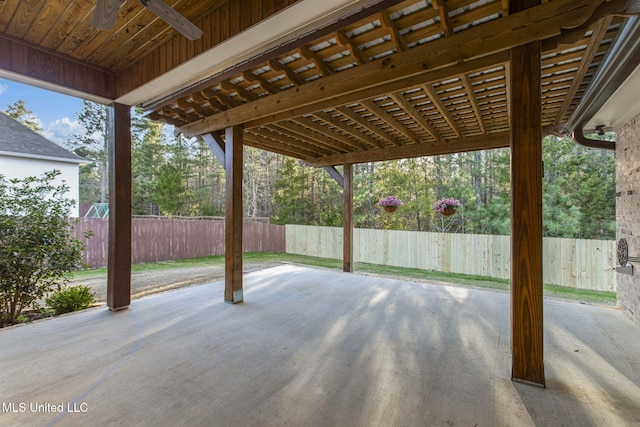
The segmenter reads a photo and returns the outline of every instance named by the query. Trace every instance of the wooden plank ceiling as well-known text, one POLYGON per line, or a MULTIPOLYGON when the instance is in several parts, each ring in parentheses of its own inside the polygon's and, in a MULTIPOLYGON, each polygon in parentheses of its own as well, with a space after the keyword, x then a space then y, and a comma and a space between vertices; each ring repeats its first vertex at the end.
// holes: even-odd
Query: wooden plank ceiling
POLYGON ((263 20, 297 2, 296 0, 165 0, 172 8, 203 30, 203 36, 195 41, 188 41, 137 0, 122 0, 113 30, 105 30, 94 27, 92 21, 97 0, 0 0, 0 69, 105 99, 115 99, 143 85, 263 20))
MULTIPOLYGON (((223 0, 210 1, 194 0, 177 0, 167 1, 174 9, 205 31, 204 37, 190 45, 186 39, 176 37, 176 32, 138 0, 122 0, 114 30, 103 30, 93 27, 92 22, 96 0, 1 0, 0 5, 0 33, 11 38, 76 60, 118 74, 124 71, 141 58, 152 52, 155 48, 175 39, 193 52, 200 52, 296 1, 251 1, 243 2, 223 0), (238 11, 242 7, 244 14, 238 11)), ((182 62, 192 56, 187 52, 179 52, 182 62)))
MULTIPOLYGON (((487 53, 469 61, 452 64, 439 73, 412 75, 388 83, 366 80, 375 63, 383 64, 396 58, 412 58, 411 51, 417 51, 416 56, 436 55, 448 39, 455 50, 455 42, 473 29, 481 34, 482 29, 505 19, 507 2, 498 0, 407 0, 395 6, 250 68, 239 68, 236 73, 223 79, 213 80, 154 108, 149 116, 177 126, 189 136, 221 131, 226 125, 235 124, 234 115, 245 127, 245 144, 301 159, 310 164, 320 166, 455 152, 508 146, 509 117, 508 56, 506 49, 487 53), (327 101, 306 103, 299 94, 312 88, 327 101), (289 94, 300 101, 295 108, 284 108, 289 94), (351 80, 354 90, 347 93, 342 75, 351 80), (363 69, 362 82, 358 81, 358 69, 363 69)), ((576 30, 566 31, 546 39, 543 44, 543 127, 546 133, 561 132, 608 52, 625 18, 608 16, 601 19, 591 18, 576 30)))

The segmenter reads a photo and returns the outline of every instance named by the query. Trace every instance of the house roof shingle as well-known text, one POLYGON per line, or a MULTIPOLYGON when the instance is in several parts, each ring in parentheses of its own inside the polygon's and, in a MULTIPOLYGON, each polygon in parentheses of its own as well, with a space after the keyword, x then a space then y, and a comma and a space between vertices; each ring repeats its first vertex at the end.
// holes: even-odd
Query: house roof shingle
POLYGON ((66 162, 79 163, 87 162, 82 158, 51 141, 14 119, 3 113, 0 113, 0 154, 20 156, 20 157, 41 158, 53 159, 66 162))

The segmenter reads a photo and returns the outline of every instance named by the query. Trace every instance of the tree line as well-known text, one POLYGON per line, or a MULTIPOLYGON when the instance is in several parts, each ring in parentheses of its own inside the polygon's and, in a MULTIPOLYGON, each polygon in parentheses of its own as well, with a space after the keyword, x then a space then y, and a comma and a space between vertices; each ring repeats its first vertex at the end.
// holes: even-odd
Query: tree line
MULTIPOLYGON (((442 231, 487 234, 510 234, 510 166, 509 148, 354 165, 354 227, 428 231, 442 231), (459 199, 463 205, 453 217, 444 217, 433 210, 433 203, 443 197, 459 199), (377 204, 378 200, 389 195, 397 196, 404 204, 393 214, 386 213, 377 204)), ((217 216, 224 214, 225 173, 205 143, 174 134, 162 123, 149 120, 138 109, 132 114, 132 214, 139 215, 217 216)), ((594 239, 615 239, 615 160, 613 151, 590 149, 576 144, 571 138, 548 136, 543 140, 543 223, 545 236, 594 239)), ((270 217, 273 223, 342 226, 342 189, 326 170, 304 166, 295 159, 245 146, 244 161, 244 210, 247 217, 270 217)), ((86 101, 77 118, 85 131, 69 140, 66 146, 92 163, 81 167, 80 203, 106 202, 108 198, 107 172, 106 107, 86 101)))

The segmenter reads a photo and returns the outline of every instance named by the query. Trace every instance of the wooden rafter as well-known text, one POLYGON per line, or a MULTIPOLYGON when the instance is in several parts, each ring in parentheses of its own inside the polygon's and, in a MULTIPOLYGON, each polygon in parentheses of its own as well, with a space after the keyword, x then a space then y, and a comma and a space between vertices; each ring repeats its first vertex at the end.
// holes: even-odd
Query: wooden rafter
POLYGON ((338 44, 349 49, 351 56, 356 58, 359 64, 364 64, 370 62, 369 59, 360 48, 353 43, 345 33, 344 31, 340 30, 336 32, 336 40, 338 44))
POLYGON ((204 89, 191 95, 199 95, 203 98, 215 109, 221 111, 227 108, 226 104, 221 103, 215 95, 215 91, 211 89, 204 89))
POLYGON ((325 113, 315 113, 316 116, 321 117, 326 121, 330 119, 332 124, 336 125, 338 127, 345 133, 356 139, 361 141, 366 144, 362 149, 367 149, 370 147, 381 147, 385 145, 369 134, 369 124, 365 118, 353 119, 359 117, 355 114, 351 114, 350 110, 337 108, 331 112, 339 113, 336 115, 325 113), (343 110, 347 112, 346 115, 343 110))
POLYGON ((401 123, 398 119, 394 117, 390 114, 382 107, 372 100, 363 100, 361 103, 375 115, 385 122, 400 133, 410 140, 415 143, 419 143, 420 142, 414 133, 401 123))
MULTIPOLYGON (((347 134, 352 136, 352 138, 344 138, 343 141, 347 144, 358 150, 366 150, 368 142, 369 136, 350 126, 342 120, 341 116, 335 116, 332 114, 322 111, 314 113, 314 116, 327 123, 337 129, 339 129, 347 134)), ((375 142, 370 144, 375 146, 375 142)))
MULTIPOLYGON (((591 39, 586 51, 582 57, 580 64, 574 78, 577 81, 582 81, 589 70, 589 68, 594 57, 599 51, 600 44, 607 32, 610 22, 611 24, 612 17, 606 17, 595 25, 591 39)), ((564 100, 556 116, 555 126, 561 123, 562 119, 574 101, 574 98, 580 86, 573 84, 569 89, 564 97, 564 100)))
POLYGON ((310 61, 314 64, 317 71, 322 75, 326 76, 334 74, 333 70, 315 53, 311 51, 308 47, 302 45, 298 50, 301 56, 310 61))
POLYGON ((318 153, 295 146, 284 144, 280 140, 276 140, 263 136, 258 129, 253 129, 249 131, 245 131, 245 144, 251 146, 262 149, 264 149, 287 156, 297 158, 312 158, 319 157, 318 153))
MULTIPOLYGON (((377 135, 384 140, 393 145, 400 145, 395 138, 391 137, 388 133, 381 129, 366 118, 364 118, 359 115, 351 108, 347 106, 337 107, 337 111, 349 118, 359 125, 377 135)), ((371 138, 370 142, 380 148, 384 147, 384 144, 375 140, 374 138, 371 138)))
POLYGON ((451 129, 455 134, 457 138, 461 137, 462 133, 457 124, 453 118, 447 107, 444 103, 440 98, 436 90, 432 85, 428 84, 422 86, 423 90, 428 94, 429 98, 442 117, 448 124, 451 129))
POLYGON ((225 90, 231 93, 235 92, 239 97, 249 101, 253 101, 259 98, 259 96, 244 88, 238 84, 234 84, 228 80, 223 80, 221 83, 221 87, 225 90))
POLYGON ((289 81, 298 85, 305 83, 305 80, 299 76, 292 70, 288 66, 284 65, 278 60, 270 60, 269 63, 270 68, 275 71, 284 73, 289 81))
POLYGON ((379 18, 382 26, 387 29, 390 35, 391 39, 395 46, 398 51, 402 51, 407 50, 407 45, 402 36, 399 30, 394 22, 390 17, 388 11, 382 11, 379 18))
POLYGON ((323 139, 324 144, 331 147, 338 152, 349 152, 354 150, 353 141, 344 135, 333 131, 328 130, 326 126, 323 126, 319 120, 313 120, 311 116, 307 117, 298 117, 291 120, 291 122, 300 126, 304 129, 307 129, 313 131, 323 139))
POLYGON ((236 107, 242 105, 242 102, 239 100, 231 97, 227 95, 221 91, 212 89, 203 89, 200 93, 207 98, 212 99, 216 99, 222 105, 225 110, 231 107, 236 107))
POLYGON ((433 7, 438 11, 440 20, 440 24, 443 32, 445 36, 450 36, 453 32, 452 24, 447 10, 445 4, 445 0, 432 0, 433 7))
POLYGON ((272 94, 280 92, 281 88, 276 84, 269 81, 265 79, 259 75, 254 74, 254 72, 246 71, 242 73, 243 77, 246 81, 258 83, 263 90, 272 94))
MULTIPOLYGON (((294 93, 283 92, 265 97, 244 106, 210 116, 199 122, 182 128, 184 132, 191 135, 221 128, 234 123, 249 123, 254 120, 267 117, 285 119, 277 115, 293 109, 298 110, 314 104, 313 112, 323 108, 319 105, 330 98, 335 106, 335 97, 376 88, 380 89, 394 82, 403 81, 422 75, 427 80, 426 72, 452 67, 463 62, 504 51, 517 44, 558 35, 565 26, 578 26, 592 17, 598 4, 585 0, 558 0, 537 6, 524 13, 515 14, 456 33, 449 37, 436 40, 390 56, 381 61, 376 61, 321 79, 303 84, 304 90, 299 90, 294 93)), ((350 102, 346 101, 338 103, 342 105, 350 102)))
POLYGON ((437 131, 425 118, 411 103, 407 101, 403 94, 399 92, 394 92, 389 95, 394 99, 396 103, 403 107, 406 113, 412 117, 415 122, 429 133, 436 141, 440 139, 437 131))
POLYGON ((261 127, 255 131, 255 135, 260 135, 273 140, 283 142, 291 147, 298 147, 316 155, 328 155, 333 151, 325 147, 318 146, 318 145, 311 142, 307 139, 301 139, 297 135, 290 133, 276 125, 271 125, 267 127, 261 127))
POLYGON ((311 145, 314 145, 326 150, 333 152, 347 152, 352 151, 351 147, 324 134, 312 131, 311 129, 293 121, 286 121, 270 125, 270 127, 276 129, 284 134, 287 134, 307 142, 311 145))

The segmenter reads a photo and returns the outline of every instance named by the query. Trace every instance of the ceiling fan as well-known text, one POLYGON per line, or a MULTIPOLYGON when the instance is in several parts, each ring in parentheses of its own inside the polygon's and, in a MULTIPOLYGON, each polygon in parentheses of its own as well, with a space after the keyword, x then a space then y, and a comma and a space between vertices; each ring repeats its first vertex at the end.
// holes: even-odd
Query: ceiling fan
MULTIPOLYGON (((143 5, 149 9, 168 24, 189 39, 194 41, 202 37, 202 30, 172 8, 162 0, 140 0, 143 5)), ((114 28, 115 23, 122 0, 97 0, 97 2, 92 21, 92 25, 98 28, 110 30, 114 28)))

